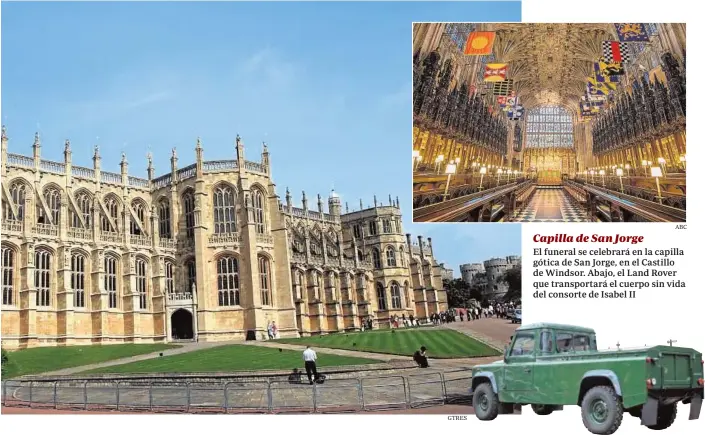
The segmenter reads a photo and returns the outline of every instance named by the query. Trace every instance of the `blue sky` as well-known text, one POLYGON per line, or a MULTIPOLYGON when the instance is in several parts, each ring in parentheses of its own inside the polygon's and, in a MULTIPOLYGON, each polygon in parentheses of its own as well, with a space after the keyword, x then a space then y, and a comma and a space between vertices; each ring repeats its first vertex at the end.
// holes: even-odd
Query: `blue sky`
POLYGON ((433 237, 436 256, 457 270, 457 264, 520 253, 520 229, 518 225, 443 225, 411 223, 410 153, 411 129, 411 21, 519 21, 519 2, 265 3, 91 3, 2 3, 2 123, 8 126, 10 152, 30 154, 34 131, 41 132, 43 158, 62 161, 64 139, 71 139, 74 165, 91 166, 93 144, 100 144, 104 170, 119 172, 120 154, 125 151, 132 175, 146 176, 146 152, 153 151, 157 175, 168 172, 170 149, 176 146, 182 168, 193 162, 196 137, 201 136, 206 160, 234 158, 234 138, 239 132, 245 144, 246 159, 259 161, 262 141, 269 143, 274 177, 281 197, 288 185, 298 203, 303 189, 312 198, 317 192, 326 195, 332 187, 355 209, 361 198, 370 205, 374 194, 380 199, 398 195, 405 214, 405 231, 433 237))

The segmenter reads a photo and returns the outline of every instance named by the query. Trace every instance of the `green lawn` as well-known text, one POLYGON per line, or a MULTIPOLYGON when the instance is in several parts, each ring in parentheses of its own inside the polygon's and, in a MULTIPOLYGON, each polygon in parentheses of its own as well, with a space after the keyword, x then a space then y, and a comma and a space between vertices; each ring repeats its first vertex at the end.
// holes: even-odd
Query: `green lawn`
POLYGON ((20 376, 47 372, 97 363, 179 347, 174 345, 160 344, 116 344, 112 345, 73 346, 59 347, 49 347, 33 348, 7 352, 9 360, 5 370, 5 378, 10 378, 20 376))
MULTIPOLYGON (((303 369, 302 353, 298 351, 285 350, 247 345, 226 345, 203 350, 121 365, 107 367, 91 370, 85 373, 152 373, 156 372, 171 373, 206 372, 226 372, 275 369, 291 370, 295 368, 303 369)), ((380 363, 382 361, 367 359, 319 354, 317 363, 318 367, 323 367, 380 363)))
POLYGON ((452 330, 423 328, 425 329, 403 329, 370 331, 355 333, 342 333, 293 339, 280 339, 279 342, 291 344, 310 345, 315 348, 333 348, 410 356, 423 345, 427 348, 427 355, 431 358, 457 358, 502 355, 498 351, 466 335, 452 330))

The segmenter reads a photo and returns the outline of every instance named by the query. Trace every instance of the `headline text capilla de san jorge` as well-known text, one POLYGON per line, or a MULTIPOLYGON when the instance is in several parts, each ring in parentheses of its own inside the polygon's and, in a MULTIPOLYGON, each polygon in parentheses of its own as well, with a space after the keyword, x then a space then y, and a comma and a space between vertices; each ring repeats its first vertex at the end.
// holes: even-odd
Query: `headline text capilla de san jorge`
POLYGON ((577 242, 590 243, 608 243, 612 244, 627 243, 635 245, 644 241, 644 236, 628 236, 617 234, 614 236, 606 236, 594 234, 593 235, 581 234, 576 236, 565 234, 546 235, 534 234, 533 241, 537 243, 544 243, 548 244, 555 243, 573 243, 577 242))

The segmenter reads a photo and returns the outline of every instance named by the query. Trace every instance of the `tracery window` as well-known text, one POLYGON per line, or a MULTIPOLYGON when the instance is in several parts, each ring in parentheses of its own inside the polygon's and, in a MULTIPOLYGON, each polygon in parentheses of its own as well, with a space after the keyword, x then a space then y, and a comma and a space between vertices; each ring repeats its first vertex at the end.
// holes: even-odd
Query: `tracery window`
POLYGON ((196 265, 195 260, 190 260, 186 262, 187 280, 187 287, 186 292, 192 292, 194 286, 196 282, 197 275, 196 274, 196 265))
POLYGON ((386 311, 387 309, 386 294, 383 284, 378 282, 376 285, 376 289, 378 305, 378 309, 381 311, 386 311))
POLYGON ((391 285, 391 301, 392 309, 400 309, 402 308, 400 286, 395 282, 394 281, 391 285))
POLYGON ((372 251, 373 262, 374 268, 378 269, 382 267, 381 263, 380 252, 377 248, 373 248, 372 251))
POLYGON ((130 222, 130 234, 135 235, 142 235, 142 228, 140 228, 140 223, 144 228, 145 224, 146 205, 141 201, 133 201, 132 206, 133 210, 139 221, 139 225, 133 217, 130 222))
POLYGON ((108 294, 108 308, 117 308, 117 261, 114 257, 106 255, 104 259, 104 285, 105 289, 108 294))
POLYGON ((214 220, 214 233, 219 234, 236 233, 236 215, 235 196, 232 188, 226 185, 222 185, 215 188, 213 196, 214 220))
POLYGON ((405 254, 404 249, 405 248, 401 247, 399 249, 399 262, 400 266, 404 267, 405 265, 405 254))
POLYGON ((165 265, 165 278, 166 292, 167 294, 174 293, 174 266, 172 262, 166 260, 165 265))
POLYGON ((2 305, 13 305, 14 297, 14 281, 15 275, 14 271, 15 261, 15 251, 8 247, 4 246, 1 248, 2 268, 2 305))
POLYGON ((573 120, 570 112, 566 109, 559 106, 548 105, 531 109, 528 113, 526 125, 526 143, 528 148, 572 148, 574 144, 573 141, 573 120))
POLYGON ((137 259, 135 262, 136 276, 136 288, 139 295, 139 308, 145 310, 143 309, 147 309, 147 266, 145 261, 141 259, 137 259))
POLYGON ((261 254, 258 259, 259 267, 260 282, 261 300, 262 305, 267 306, 271 305, 271 277, 269 259, 261 254))
POLYGON ((47 188, 44 192, 44 199, 50 214, 50 219, 47 219, 44 215, 45 212, 43 207, 39 207, 39 212, 37 216, 38 223, 50 224, 57 226, 59 225, 60 215, 60 201, 61 195, 58 189, 54 188, 47 188))
POLYGON ((45 250, 37 250, 35 253, 35 269, 34 284, 37 291, 36 296, 36 306, 46 307, 50 306, 51 274, 51 268, 52 258, 51 253, 45 250))
POLYGON ((378 232, 377 221, 374 221, 374 220, 369 222, 369 232, 371 236, 373 236, 377 235, 378 232))
POLYGON ((114 231, 110 221, 115 225, 115 231, 117 231, 118 225, 118 200, 115 196, 111 195, 105 198, 104 203, 106 209, 108 213, 110 220, 105 216, 101 216, 101 230, 104 232, 112 232, 114 231))
POLYGON ((361 239, 362 237, 362 229, 360 225, 359 224, 355 224, 353 227, 353 235, 355 239, 361 239))
POLYGON ((75 196, 75 203, 77 207, 77 211, 76 212, 82 216, 85 223, 85 227, 82 227, 80 217, 75 213, 73 213, 72 226, 76 228, 85 228, 87 229, 91 227, 91 205, 92 199, 90 195, 87 191, 79 191, 75 196))
POLYGON ((384 219, 383 222, 383 232, 386 233, 393 233, 391 220, 388 219, 384 219))
POLYGON ((171 238, 170 206, 169 201, 165 200, 161 200, 159 204, 159 210, 158 208, 159 218, 159 232, 160 238, 171 238))
POLYGON ((386 254, 387 266, 390 267, 396 267, 397 263, 396 262, 396 255, 395 249, 391 246, 389 246, 386 250, 386 254))
POLYGON ((265 234, 265 223, 264 200, 264 196, 260 190, 254 190, 253 195, 253 201, 254 215, 256 234, 265 234))
POLYGON ((19 181, 12 184, 10 188, 10 194, 11 200, 15 206, 17 212, 14 216, 9 205, 5 207, 3 219, 6 220, 22 221, 24 217, 24 210, 26 195, 26 185, 19 181))
POLYGON ((184 206, 184 210, 186 227, 186 234, 188 239, 193 241, 194 237, 194 228, 195 224, 194 215, 194 197, 193 192, 189 191, 182 196, 182 201, 184 206))
POLYGON ((78 254, 73 254, 71 258, 71 288, 74 293, 74 306, 80 308, 85 308, 85 256, 78 254))
POLYGON ((219 258, 217 265, 218 297, 218 302, 219 306, 233 306, 240 305, 239 290, 239 274, 238 261, 235 257, 229 256, 219 258))

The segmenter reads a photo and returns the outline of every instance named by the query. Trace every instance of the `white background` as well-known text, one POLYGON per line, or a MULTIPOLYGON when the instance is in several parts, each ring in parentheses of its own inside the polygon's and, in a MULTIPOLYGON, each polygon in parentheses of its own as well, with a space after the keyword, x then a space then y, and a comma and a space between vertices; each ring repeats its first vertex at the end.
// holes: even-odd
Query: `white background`
MULTIPOLYGON (((689 229, 681 234, 670 224, 536 224, 524 226, 524 258, 525 321, 559 321, 595 327, 599 335, 598 341, 604 345, 619 341, 623 344, 663 343, 670 337, 705 352, 705 337, 702 333, 703 284, 701 278, 705 263, 696 261, 701 254, 695 240, 703 240, 701 202, 702 169, 697 168, 703 157, 704 135, 697 125, 703 123, 699 113, 691 111, 705 101, 701 78, 705 73, 702 63, 702 23, 695 20, 698 2, 677 0, 662 1, 648 0, 523 0, 523 20, 527 22, 688 22, 688 69, 691 73, 688 101, 691 121, 688 136, 689 199, 688 212, 689 229), (667 248, 677 243, 688 250, 689 260, 680 270, 682 280, 690 270, 692 280, 688 280, 689 288, 677 290, 663 289, 662 294, 643 297, 629 303, 614 304, 607 302, 564 301, 560 304, 537 303, 530 300, 531 284, 530 260, 533 246, 529 238, 538 231, 548 234, 584 231, 588 233, 603 232, 610 234, 615 231, 644 234, 655 247, 667 248)), ((522 416, 500 416, 492 422, 478 422, 473 415, 466 421, 449 421, 447 416, 436 415, 414 416, 367 415, 263 416, 185 416, 173 415, 151 416, 3 416, 0 425, 4 433, 101 434, 150 433, 241 433, 245 431, 258 434, 323 434, 327 433, 364 435, 411 434, 463 433, 478 431, 497 434, 538 433, 550 435, 589 434, 582 424, 578 407, 567 407, 565 411, 542 417, 536 416, 527 408, 522 416)), ((687 421, 686 407, 681 407, 681 413, 668 434, 688 435, 705 432, 705 415, 699 421, 687 421)), ((640 427, 637 419, 627 416, 617 434, 624 435, 649 433, 648 429, 640 427)))

